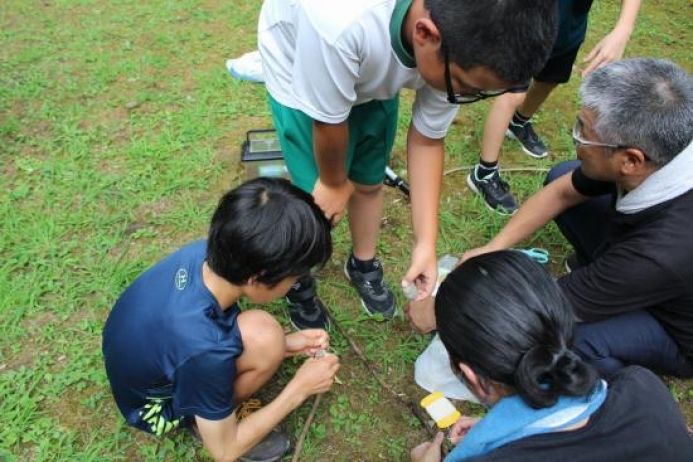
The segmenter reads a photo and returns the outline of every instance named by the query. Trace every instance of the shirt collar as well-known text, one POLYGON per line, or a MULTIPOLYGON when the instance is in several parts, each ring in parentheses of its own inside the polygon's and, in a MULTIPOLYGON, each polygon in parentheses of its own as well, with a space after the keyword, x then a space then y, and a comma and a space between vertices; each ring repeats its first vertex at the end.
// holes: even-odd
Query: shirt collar
POLYGON ((416 68, 416 63, 412 55, 405 46, 402 40, 402 29, 403 23, 412 3, 412 0, 397 0, 392 14, 389 27, 390 29, 391 45, 393 50, 402 64, 409 68, 416 68))

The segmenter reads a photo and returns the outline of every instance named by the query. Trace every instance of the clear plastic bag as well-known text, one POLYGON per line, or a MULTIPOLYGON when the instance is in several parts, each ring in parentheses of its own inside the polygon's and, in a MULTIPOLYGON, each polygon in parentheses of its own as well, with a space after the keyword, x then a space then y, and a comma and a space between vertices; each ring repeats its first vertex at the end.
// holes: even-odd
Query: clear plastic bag
POLYGON ((447 397, 453 399, 470 401, 478 403, 477 399, 452 371, 449 356, 442 342, 437 334, 436 334, 427 348, 419 356, 416 361, 414 374, 416 383, 421 387, 429 392, 440 391, 447 397))

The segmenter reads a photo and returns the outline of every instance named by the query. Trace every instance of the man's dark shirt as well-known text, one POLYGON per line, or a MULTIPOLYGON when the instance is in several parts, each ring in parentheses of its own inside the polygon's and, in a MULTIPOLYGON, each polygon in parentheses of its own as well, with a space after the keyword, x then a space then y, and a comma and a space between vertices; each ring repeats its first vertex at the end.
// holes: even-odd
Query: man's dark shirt
MULTIPOLYGON (((578 317, 584 321, 596 321, 622 313, 639 310, 647 310, 658 320, 677 343, 688 358, 693 358, 693 190, 676 198, 634 214, 618 213, 613 206, 604 217, 607 227, 607 238, 593 262, 559 279, 560 286, 570 299, 578 317)), ((572 173, 573 185, 582 195, 593 196, 616 192, 613 184, 591 180, 578 168, 572 173)))

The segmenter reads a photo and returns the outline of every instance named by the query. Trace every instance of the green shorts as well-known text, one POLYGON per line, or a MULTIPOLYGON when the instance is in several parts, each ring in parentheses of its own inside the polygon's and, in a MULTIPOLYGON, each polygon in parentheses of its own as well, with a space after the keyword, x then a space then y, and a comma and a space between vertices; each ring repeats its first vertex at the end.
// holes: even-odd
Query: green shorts
MULTIPOLYGON (((382 183, 396 134, 399 100, 398 95, 388 100, 375 100, 353 107, 348 118, 349 139, 346 166, 348 178, 354 182, 365 185, 373 185, 382 183)), ((286 164, 294 184, 311 194, 318 177, 318 170, 313 151, 313 119, 301 111, 287 107, 278 102, 268 94, 273 120, 280 142, 286 164)))

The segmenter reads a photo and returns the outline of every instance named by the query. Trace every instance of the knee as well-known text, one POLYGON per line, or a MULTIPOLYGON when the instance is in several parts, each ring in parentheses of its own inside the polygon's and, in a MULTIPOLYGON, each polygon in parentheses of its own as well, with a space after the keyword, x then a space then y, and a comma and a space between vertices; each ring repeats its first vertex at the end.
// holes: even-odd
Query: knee
POLYGON ((580 162, 577 159, 572 161, 566 161, 556 165, 549 171, 543 184, 546 185, 552 182, 562 176, 573 171, 580 166, 580 162))
POLYGON ((361 196, 370 197, 376 197, 381 193, 383 189, 383 185, 382 183, 374 185, 366 185, 362 184, 354 183, 355 192, 361 196))
POLYGON ((498 96, 493 103, 496 107, 510 114, 514 112, 521 105, 525 98, 526 93, 512 93, 508 92, 498 96))
POLYGON ((268 313, 262 310, 249 310, 241 313, 238 317, 239 328, 243 344, 244 354, 249 354, 270 366, 280 363, 284 359, 286 349, 285 336, 283 329, 276 319, 268 313))

